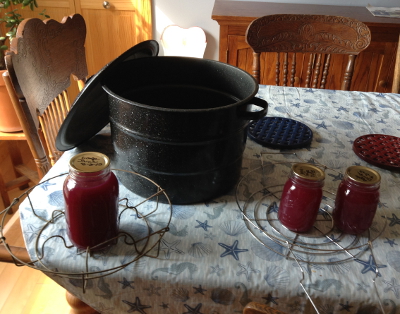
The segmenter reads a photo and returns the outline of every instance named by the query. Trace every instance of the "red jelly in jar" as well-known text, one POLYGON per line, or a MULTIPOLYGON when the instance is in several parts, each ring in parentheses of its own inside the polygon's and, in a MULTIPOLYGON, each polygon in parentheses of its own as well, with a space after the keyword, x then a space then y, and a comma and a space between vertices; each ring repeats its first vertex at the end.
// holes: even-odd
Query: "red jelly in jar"
POLYGON ((325 174, 320 168, 306 163, 298 163, 293 165, 288 179, 284 186, 278 212, 278 217, 283 226, 294 232, 301 233, 309 231, 312 227, 316 219, 322 198, 322 188, 324 184, 325 174))
POLYGON ((119 190, 117 178, 110 169, 110 161, 108 157, 100 153, 94 152, 85 152, 77 155, 71 158, 69 166, 70 169, 69 174, 65 180, 63 189, 66 207, 65 213, 68 229, 68 235, 72 243, 79 249, 85 250, 89 247, 93 250, 102 249, 112 244, 109 240, 116 237, 118 232, 118 198, 119 190))
POLYGON ((380 174, 376 171, 367 167, 359 166, 352 166, 347 169, 343 179, 338 188, 335 201, 335 207, 333 211, 333 217, 335 226, 343 232, 349 234, 359 234, 367 230, 371 225, 376 212, 379 201, 379 188, 381 179, 380 174))

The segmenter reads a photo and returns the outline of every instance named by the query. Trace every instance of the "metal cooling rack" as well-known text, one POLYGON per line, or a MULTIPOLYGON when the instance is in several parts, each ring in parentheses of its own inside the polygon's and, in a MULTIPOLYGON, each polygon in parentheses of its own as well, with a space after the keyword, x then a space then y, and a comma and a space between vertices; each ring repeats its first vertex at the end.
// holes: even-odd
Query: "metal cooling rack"
MULTIPOLYGON (((272 184, 266 181, 267 174, 272 172, 278 167, 283 167, 283 171, 289 172, 292 164, 300 162, 305 163, 310 163, 322 169, 325 173, 327 178, 332 177, 343 178, 343 174, 320 163, 316 160, 305 161, 295 153, 262 153, 260 166, 250 170, 239 182, 236 189, 236 202, 243 216, 244 221, 252 236, 262 245, 287 259, 295 260, 302 274, 300 284, 317 313, 320 314, 318 310, 303 284, 304 278, 304 270, 300 263, 315 264, 334 264, 354 261, 369 248, 375 264, 377 264, 372 248, 372 242, 380 236, 386 228, 387 222, 385 210, 380 209, 380 214, 375 216, 373 224, 369 230, 358 236, 344 234, 334 228, 332 213, 335 195, 332 191, 337 189, 325 179, 325 187, 323 191, 323 196, 317 219, 312 230, 307 233, 296 233, 289 230, 280 223, 277 216, 280 199, 287 176, 282 178, 283 184, 272 184), (270 156, 285 156, 279 161, 275 160, 270 156), (263 159, 266 155, 270 157, 267 162, 263 159)), ((385 313, 378 292, 375 281, 380 274, 377 266, 375 276, 372 280, 382 313, 385 313)))
POLYGON ((0 236, 4 246, 11 256, 17 266, 27 266, 44 272, 50 274, 69 279, 82 280, 82 287, 84 293, 86 284, 89 279, 95 279, 110 275, 121 270, 145 256, 154 258, 158 257, 160 250, 160 242, 164 234, 168 232, 170 223, 172 216, 172 205, 168 196, 164 190, 156 183, 150 179, 144 176, 134 172, 117 169, 111 169, 114 171, 121 171, 132 174, 134 180, 135 175, 144 178, 156 186, 157 193, 141 199, 134 204, 127 198, 120 199, 119 218, 128 211, 131 211, 131 215, 143 223, 147 230, 147 235, 139 238, 136 236, 127 232, 119 232, 117 236, 99 245, 110 243, 109 249, 113 248, 112 244, 118 242, 118 246, 123 245, 127 246, 127 250, 132 254, 132 258, 120 265, 115 267, 102 269, 95 271, 89 271, 92 264, 96 262, 96 255, 99 252, 91 252, 95 247, 89 248, 85 251, 80 251, 72 245, 67 245, 67 239, 60 235, 54 235, 49 237, 44 241, 40 241, 43 232, 56 223, 60 223, 66 226, 64 210, 54 210, 51 214, 51 218, 47 219, 38 214, 39 210, 34 208, 31 198, 29 193, 35 188, 56 179, 68 175, 64 173, 46 180, 30 188, 13 201, 11 205, 4 210, 0 215, 3 214, 0 226, 0 236), (5 222, 5 217, 14 206, 19 206, 25 196, 32 212, 43 224, 36 237, 35 243, 34 252, 30 251, 31 263, 26 263, 15 256, 11 250, 3 233, 5 222), (46 244, 50 241, 58 241, 62 241, 65 250, 72 254, 85 256, 84 261, 79 267, 79 271, 66 271, 50 269, 46 264, 46 244), (150 222, 151 217, 157 214, 167 218, 164 227, 150 222), (167 201, 160 202, 161 197, 167 201))

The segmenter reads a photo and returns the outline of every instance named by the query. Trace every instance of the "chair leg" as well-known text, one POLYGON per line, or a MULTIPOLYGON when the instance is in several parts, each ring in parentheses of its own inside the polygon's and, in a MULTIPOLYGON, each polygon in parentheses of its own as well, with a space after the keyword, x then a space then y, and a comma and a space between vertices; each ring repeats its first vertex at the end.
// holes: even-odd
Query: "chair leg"
POLYGON ((4 208, 7 208, 10 204, 10 199, 8 193, 3 177, 1 173, 0 174, 0 194, 3 202, 4 208))
MULTIPOLYGON (((16 170, 15 166, 19 165, 23 164, 23 162, 20 150, 16 141, 8 141, 8 148, 11 159, 12 164, 15 175, 17 178, 23 176, 16 170)), ((19 187, 20 190, 24 190, 28 188, 29 188, 29 184, 25 184, 25 185, 19 187)))

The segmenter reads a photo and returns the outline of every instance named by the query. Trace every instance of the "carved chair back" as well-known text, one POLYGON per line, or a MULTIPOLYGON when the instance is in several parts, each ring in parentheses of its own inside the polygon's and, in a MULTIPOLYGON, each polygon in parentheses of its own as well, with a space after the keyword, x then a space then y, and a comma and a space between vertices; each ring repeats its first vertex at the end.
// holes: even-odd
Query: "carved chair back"
POLYGON ((279 14, 261 17, 253 21, 248 27, 246 33, 246 41, 253 50, 252 76, 260 83, 260 74, 269 75, 261 70, 267 67, 268 60, 260 60, 260 53, 265 52, 276 52, 274 71, 276 75, 276 85, 287 86, 294 86, 318 88, 325 88, 327 79, 333 79, 329 75, 330 66, 335 66, 335 74, 338 68, 343 68, 344 74, 341 81, 341 90, 350 90, 351 81, 354 70, 356 56, 370 45, 371 35, 369 28, 363 23, 354 19, 340 16, 292 14, 279 14), (331 54, 349 55, 346 65, 331 65, 331 54))
POLYGON ((400 34, 399 36, 399 40, 397 48, 395 63, 394 74, 392 88, 392 93, 400 93, 400 34))
POLYGON ((40 179, 62 154, 55 148, 55 139, 61 125, 70 109, 70 102, 67 89, 71 83, 71 76, 78 82, 79 90, 83 88, 87 75, 87 68, 84 44, 86 36, 86 26, 83 18, 80 14, 64 17, 61 23, 51 19, 43 21, 37 18, 25 19, 18 27, 16 37, 11 43, 10 50, 5 57, 6 65, 12 85, 9 89, 9 93, 15 92, 12 96, 14 107, 23 113, 22 126, 37 166, 40 179))

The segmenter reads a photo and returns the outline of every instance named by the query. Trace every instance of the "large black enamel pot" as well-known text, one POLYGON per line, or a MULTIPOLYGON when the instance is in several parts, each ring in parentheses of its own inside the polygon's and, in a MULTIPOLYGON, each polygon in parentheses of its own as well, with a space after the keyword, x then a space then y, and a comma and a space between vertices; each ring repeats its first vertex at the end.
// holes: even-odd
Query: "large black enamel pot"
MULTIPOLYGON (((112 139, 115 151, 115 163, 118 168, 137 172, 151 179, 164 188, 174 204, 186 204, 208 200, 232 189, 240 177, 242 158, 246 140, 246 128, 250 120, 254 120, 265 116, 267 109, 267 102, 255 97, 259 86, 252 76, 237 67, 211 60, 180 57, 149 57, 126 61, 113 68, 103 81, 103 89, 108 93, 112 139)), ((119 171, 118 175, 121 182, 128 188, 139 195, 148 196, 155 192, 154 185, 119 171)))

